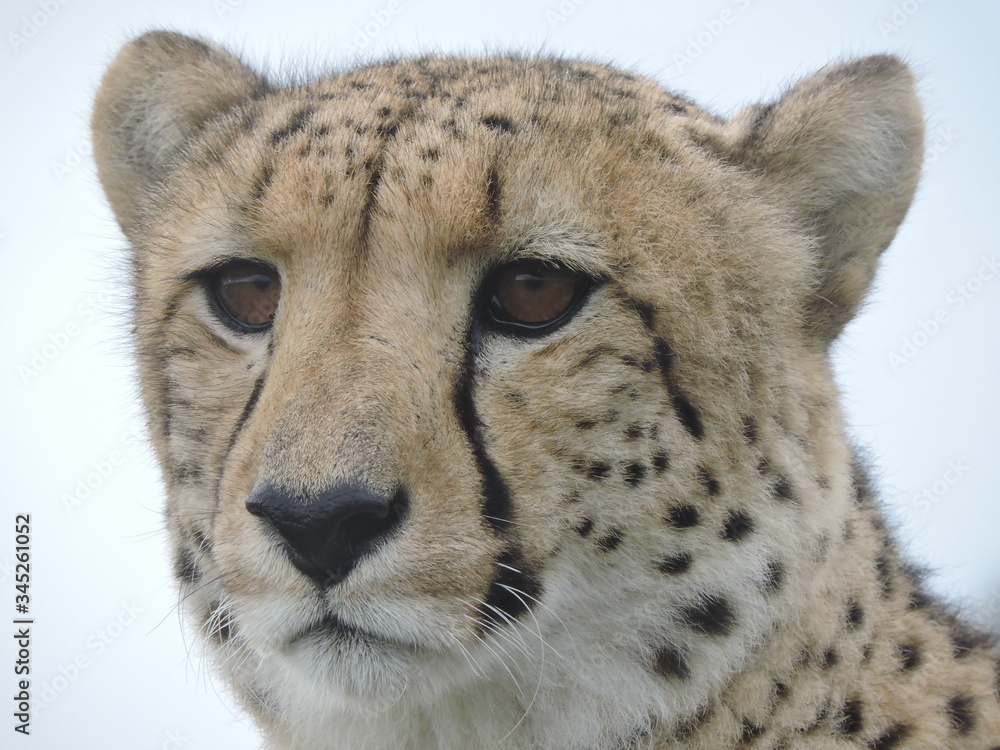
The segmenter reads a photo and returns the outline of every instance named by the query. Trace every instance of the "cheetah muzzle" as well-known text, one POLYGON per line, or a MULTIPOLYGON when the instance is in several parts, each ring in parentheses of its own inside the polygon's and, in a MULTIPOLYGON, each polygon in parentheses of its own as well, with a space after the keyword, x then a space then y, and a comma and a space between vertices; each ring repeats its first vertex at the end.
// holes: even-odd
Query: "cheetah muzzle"
POLYGON ((830 66, 796 84, 776 101, 718 118, 642 77, 588 62, 526 57, 400 59, 302 83, 277 86, 216 45, 155 31, 128 43, 103 78, 93 117, 94 150, 104 191, 131 247, 136 352, 144 408, 168 492, 166 515, 183 600, 219 670, 275 748, 969 748, 1000 748, 998 647, 924 595, 919 579, 899 557, 844 432, 828 347, 856 312, 914 194, 922 154, 923 122, 908 68, 892 56, 874 56, 830 66))

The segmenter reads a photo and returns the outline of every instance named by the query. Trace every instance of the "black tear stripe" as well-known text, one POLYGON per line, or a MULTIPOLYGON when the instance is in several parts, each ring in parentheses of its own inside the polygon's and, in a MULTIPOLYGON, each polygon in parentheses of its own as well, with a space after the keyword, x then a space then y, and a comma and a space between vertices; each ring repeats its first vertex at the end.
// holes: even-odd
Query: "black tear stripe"
POLYGON ((495 563, 496 570, 485 599, 485 605, 478 610, 483 621, 499 626, 528 612, 541 595, 541 585, 536 573, 532 570, 518 547, 511 542, 495 563))
MULTIPOLYGON (((254 411, 264 387, 268 373, 266 369, 258 376, 250 395, 231 433, 221 465, 223 472, 236 442, 243 429, 254 411)), ((210 527, 214 529, 216 520, 221 503, 221 476, 216 480, 215 505, 211 512, 210 527)), ((210 550, 210 545, 204 545, 205 539, 202 534, 199 544, 210 550)))
POLYGON ((223 466, 227 463, 230 454, 239 436, 254 410, 260 397, 266 380, 267 374, 266 370, 258 376, 249 398, 244 407, 234 427, 229 439, 223 462, 223 466))
POLYGON ((654 343, 654 354, 660 368, 662 376, 669 392, 673 408, 686 430, 694 437, 700 440, 704 435, 704 427, 699 414, 686 395, 678 385, 673 373, 673 364, 674 354, 668 342, 661 338, 657 338, 654 343))
POLYGON ((641 320, 646 331, 652 336, 656 337, 655 312, 655 308, 648 303, 626 296, 619 298, 623 304, 637 315, 641 320))
POLYGON ((494 562, 495 571, 484 602, 479 612, 484 627, 487 623, 501 625, 527 612, 541 596, 542 588, 538 572, 525 558, 514 532, 514 509, 508 486, 485 448, 482 435, 483 425, 477 413, 474 398, 474 371, 475 349, 470 331, 463 367, 455 386, 454 397, 455 410, 472 449, 480 478, 480 494, 482 498, 482 510, 485 522, 504 543, 503 550, 494 562))
POLYGON ((673 373, 673 361, 675 356, 669 343, 656 333, 656 312, 654 307, 648 303, 629 297, 622 297, 621 302, 639 317, 645 329, 654 339, 654 355, 669 393, 673 409, 687 431, 699 441, 704 435, 704 427, 699 414, 688 397, 679 386, 673 373))

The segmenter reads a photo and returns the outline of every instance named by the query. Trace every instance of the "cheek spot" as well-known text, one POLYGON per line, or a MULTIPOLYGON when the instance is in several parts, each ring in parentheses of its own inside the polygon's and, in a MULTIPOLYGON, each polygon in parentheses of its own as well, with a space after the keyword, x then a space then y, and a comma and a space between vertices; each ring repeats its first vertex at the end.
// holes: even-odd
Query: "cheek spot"
POLYGON ((682 611, 685 624, 694 631, 711 636, 725 636, 731 633, 736 624, 736 616, 731 604, 723 596, 711 595, 693 605, 687 607, 682 611))
POLYGON ((682 552, 664 558, 657 563, 657 567, 659 571, 667 575, 676 575, 686 572, 690 567, 693 561, 692 555, 687 552, 682 552))
POLYGON ((784 564, 776 560, 769 561, 761 587, 764 592, 770 594, 778 592, 783 587, 785 578, 785 569, 784 564))
POLYGON ((526 401, 525 395, 518 391, 509 391, 504 394, 505 399, 511 404, 519 406, 523 406, 526 401))
POLYGON ((628 441, 635 441, 641 438, 646 433, 642 426, 638 425, 629 425, 624 432, 624 438, 628 441))
POLYGON ((975 707, 975 703, 973 698, 966 696, 955 696, 948 702, 946 710, 950 718, 951 728, 958 734, 963 736, 969 734, 974 729, 976 722, 975 707))
POLYGON ((863 715, 863 704, 861 700, 855 698, 846 701, 837 719, 837 726, 840 733, 847 735, 856 735, 862 732, 864 726, 863 715))
POLYGON ((666 678, 672 678, 687 681, 690 677, 690 669, 686 657, 680 650, 670 646, 666 646, 658 650, 655 656, 655 663, 654 668, 657 673, 666 678))
POLYGON ((902 644, 898 648, 898 654, 902 671, 911 671, 920 666, 922 659, 922 654, 919 645, 915 643, 902 644))
POLYGON ((773 685, 773 692, 774 696, 777 701, 785 701, 790 697, 791 693, 789 686, 785 682, 776 681, 773 685))
POLYGON ((758 725, 748 719, 744 719, 742 725, 740 740, 742 746, 748 746, 754 743, 757 738, 766 731, 766 728, 758 725))
POLYGON ((646 476, 647 472, 646 466, 640 463, 633 463, 626 466, 624 470, 624 481, 631 486, 639 486, 643 481, 646 476))
POLYGON ((582 474, 591 481, 598 482, 603 481, 608 475, 611 468, 609 464, 601 461, 589 461, 585 459, 579 458, 573 460, 571 467, 574 472, 582 474))
POLYGON ((781 501, 790 502, 794 501, 794 494, 788 479, 781 475, 777 476, 774 484, 772 487, 772 494, 781 501))
POLYGON ((618 548, 624 540, 623 532, 616 528, 611 530, 604 536, 598 539, 597 544, 602 551, 609 552, 618 548))
POLYGON ((652 456, 652 463, 656 474, 660 475, 666 471, 668 467, 668 457, 667 453, 663 451, 660 451, 652 456))
POLYGON ((753 520, 745 511, 731 511, 727 516, 722 533, 722 538, 728 541, 735 542, 740 542, 754 531, 755 525, 753 520))
POLYGON ((716 496, 720 494, 721 488, 718 481, 704 468, 700 468, 698 477, 700 482, 710 496, 716 496))
POLYGON ((820 662, 821 668, 825 670, 833 669, 839 662, 839 656, 836 650, 832 649, 827 649, 822 655, 820 662))
POLYGON ((859 602, 852 600, 848 606, 846 617, 847 627, 850 629, 856 629, 864 623, 865 615, 864 609, 859 602))
POLYGON ((695 506, 689 505, 682 505, 669 510, 666 519, 667 523, 677 528, 682 529, 690 528, 698 525, 700 518, 699 511, 695 506))
POLYGON ((610 466, 603 462, 592 462, 587 469, 587 477, 593 481, 600 481, 606 478, 610 470, 610 466))
POLYGON ((910 727, 898 723, 877 737, 869 743, 870 750, 891 750, 899 747, 910 736, 910 727))

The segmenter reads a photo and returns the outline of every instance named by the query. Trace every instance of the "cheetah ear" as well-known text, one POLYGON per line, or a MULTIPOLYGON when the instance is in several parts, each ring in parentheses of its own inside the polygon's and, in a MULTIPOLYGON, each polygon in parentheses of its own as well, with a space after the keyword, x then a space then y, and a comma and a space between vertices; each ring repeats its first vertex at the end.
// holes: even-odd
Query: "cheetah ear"
POLYGON ((908 209, 916 187, 923 153, 923 120, 911 72, 898 58, 882 54, 830 66, 796 84, 775 103, 748 107, 737 114, 727 126, 733 161, 755 172, 766 189, 785 209, 790 209, 797 224, 817 242, 814 252, 814 285, 805 315, 805 324, 811 335, 824 345, 831 343, 856 313, 873 278, 880 254, 889 245, 908 209))
POLYGON ((213 118, 229 107, 266 89, 267 82, 229 53, 196 39, 172 32, 155 31, 144 34, 125 45, 104 75, 96 100, 91 124, 94 154, 100 180, 117 219, 125 231, 134 224, 143 199, 165 175, 182 147, 213 118))

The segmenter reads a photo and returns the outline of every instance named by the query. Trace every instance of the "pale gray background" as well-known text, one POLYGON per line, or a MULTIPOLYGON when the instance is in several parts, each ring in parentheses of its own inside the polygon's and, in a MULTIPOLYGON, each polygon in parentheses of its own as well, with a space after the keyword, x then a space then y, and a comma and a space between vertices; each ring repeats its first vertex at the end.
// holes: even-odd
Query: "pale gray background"
MULTIPOLYGON (((33 695, 46 702, 34 711, 32 738, 12 737, 9 701, 3 704, 0 746, 41 748, 256 748, 260 741, 223 695, 180 627, 159 518, 162 496, 148 450, 134 435, 141 429, 123 319, 122 240, 100 195, 89 154, 87 123, 92 96, 103 69, 126 37, 157 26, 195 33, 242 48, 250 60, 274 70, 305 69, 398 51, 476 52, 512 48, 591 57, 630 66, 724 114, 746 101, 772 96, 785 84, 837 57, 888 50, 904 54, 918 71, 929 124, 929 159, 915 206, 885 259, 871 303, 837 348, 837 367, 853 436, 874 451, 884 498, 912 555, 934 567, 933 587, 983 622, 998 622, 1000 587, 998 486, 1000 281, 983 261, 998 258, 998 98, 1000 5, 994 2, 918 0, 645 2, 622 0, 479 3, 438 0, 397 0, 399 10, 383 29, 372 18, 388 1, 175 0, 159 4, 106 0, 4 0, 0 5, 0 242, 5 293, 0 297, 4 488, 0 540, 0 611, 5 622, 13 612, 13 515, 30 510, 33 521, 33 695), (961 308, 955 301, 956 288, 982 272, 990 276, 961 308), (896 368, 888 357, 916 335, 921 346, 896 368), (943 311, 948 321, 927 337, 920 326, 943 311), (24 369, 48 345, 44 367, 29 377, 24 369)), ((4 639, 0 694, 13 690, 10 637, 4 639)))

